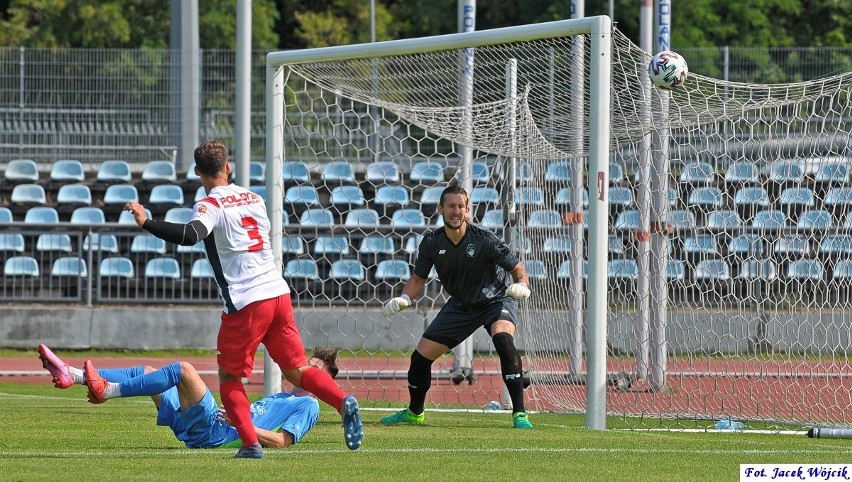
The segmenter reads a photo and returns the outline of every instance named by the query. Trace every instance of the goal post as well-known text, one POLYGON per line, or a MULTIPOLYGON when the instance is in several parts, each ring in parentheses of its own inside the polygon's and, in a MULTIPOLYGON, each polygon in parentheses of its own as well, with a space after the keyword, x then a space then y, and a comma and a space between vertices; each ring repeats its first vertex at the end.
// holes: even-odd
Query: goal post
MULTIPOLYGON (((594 17, 425 38, 272 53, 267 54, 267 188, 270 216, 272 220, 272 244, 277 256, 276 261, 283 268, 281 255, 284 188, 280 168, 286 157, 284 145, 285 115, 285 86, 292 67, 309 63, 313 65, 363 59, 381 59, 391 57, 414 56, 428 52, 450 51, 525 42, 557 37, 585 36, 590 42, 589 85, 600 87, 589 89, 588 121, 588 141, 583 157, 588 156, 588 170, 604 182, 590 182, 589 257, 589 284, 586 321, 587 333, 586 354, 587 428, 606 429, 606 340, 607 306, 606 278, 608 217, 607 188, 610 136, 610 75, 612 23, 608 16, 594 17)), ((452 140, 484 153, 529 159, 537 158, 524 143, 519 152, 505 152, 506 137, 517 137, 519 133, 498 133, 492 140, 484 136, 494 132, 475 132, 478 126, 474 125, 466 134, 452 140)), ((522 137, 539 137, 536 147, 548 158, 565 157, 581 157, 564 155, 538 132, 521 132, 522 137)), ((494 104, 506 104, 495 98, 477 105, 460 107, 461 114, 469 117, 489 112, 494 104)), ((428 115, 441 116, 448 106, 438 104, 419 106, 428 115)), ((391 112, 399 105, 392 101, 375 103, 391 112)), ((374 100, 386 99, 379 81, 374 100)), ((410 122, 419 125, 418 109, 414 109, 410 122)), ((427 129, 433 126, 427 121, 421 126, 427 129)), ((357 92, 353 97, 363 94, 368 97, 367 92, 357 92)))

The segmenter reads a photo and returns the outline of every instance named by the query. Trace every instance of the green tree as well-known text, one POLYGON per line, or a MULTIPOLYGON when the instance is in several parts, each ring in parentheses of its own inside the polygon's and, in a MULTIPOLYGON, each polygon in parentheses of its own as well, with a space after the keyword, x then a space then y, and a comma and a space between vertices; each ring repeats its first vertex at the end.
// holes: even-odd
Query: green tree
MULTIPOLYGON (((281 12, 281 21, 277 30, 281 39, 280 47, 286 49, 318 47, 370 42, 370 10, 369 3, 363 0, 279 0, 278 5, 281 12)), ((377 41, 399 38, 401 26, 396 23, 390 11, 376 0, 375 27, 377 41)))

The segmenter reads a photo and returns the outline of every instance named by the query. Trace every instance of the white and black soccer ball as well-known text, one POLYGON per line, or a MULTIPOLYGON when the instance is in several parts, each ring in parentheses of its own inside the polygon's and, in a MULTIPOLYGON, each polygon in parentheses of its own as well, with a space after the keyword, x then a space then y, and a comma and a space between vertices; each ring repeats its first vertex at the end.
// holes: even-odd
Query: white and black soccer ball
POLYGON ((650 80, 656 87, 667 90, 671 90, 680 85, 687 79, 688 73, 688 66, 686 60, 680 55, 672 51, 662 51, 653 56, 648 66, 648 71, 650 80))

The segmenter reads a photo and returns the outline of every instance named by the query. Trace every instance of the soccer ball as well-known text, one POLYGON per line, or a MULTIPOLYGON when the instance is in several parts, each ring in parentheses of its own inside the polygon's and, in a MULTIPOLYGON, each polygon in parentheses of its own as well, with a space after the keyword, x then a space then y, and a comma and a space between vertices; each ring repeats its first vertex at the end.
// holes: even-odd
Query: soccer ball
POLYGON ((688 75, 688 68, 687 63, 683 57, 675 52, 671 51, 662 51, 653 56, 648 66, 648 70, 650 79, 655 86, 662 89, 670 90, 682 84, 686 79, 688 75))

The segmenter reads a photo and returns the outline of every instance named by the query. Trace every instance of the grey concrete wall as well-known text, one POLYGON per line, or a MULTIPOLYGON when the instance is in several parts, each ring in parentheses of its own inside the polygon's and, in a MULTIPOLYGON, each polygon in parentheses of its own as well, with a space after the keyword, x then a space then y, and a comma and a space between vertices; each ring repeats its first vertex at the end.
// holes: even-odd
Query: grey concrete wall
MULTIPOLYGON (((40 343, 67 349, 125 349, 215 348, 221 310, 218 306, 99 306, 70 308, 46 305, 7 304, 0 311, 0 348, 34 348, 40 343)), ((838 311, 815 313, 776 311, 760 314, 742 311, 730 311, 711 314, 687 311, 671 311, 666 331, 671 352, 734 353, 753 352, 755 346, 762 343, 779 352, 804 352, 824 354, 847 354, 852 346, 852 313, 838 311)), ((380 350, 410 352, 414 348, 426 325, 436 312, 405 311, 391 318, 382 317, 379 309, 349 309, 296 309, 296 316, 306 347, 331 346, 354 350, 380 350)), ((522 321, 517 338, 518 349, 527 349, 524 333, 531 329, 540 335, 528 347, 535 350, 567 351, 567 312, 546 312, 522 321)), ((613 349, 627 353, 634 351, 635 312, 610 312, 608 320, 608 342, 613 349)), ((483 329, 474 336, 475 351, 493 351, 490 339, 483 329)))

